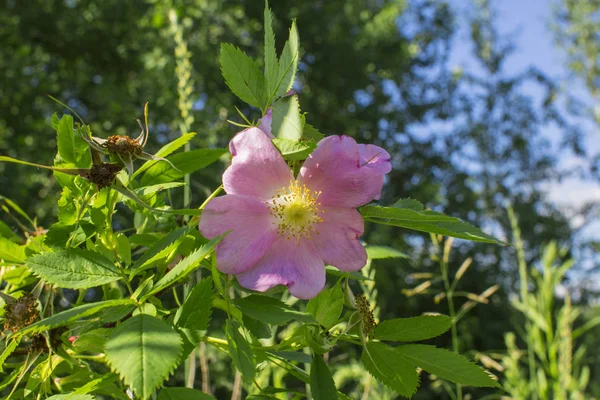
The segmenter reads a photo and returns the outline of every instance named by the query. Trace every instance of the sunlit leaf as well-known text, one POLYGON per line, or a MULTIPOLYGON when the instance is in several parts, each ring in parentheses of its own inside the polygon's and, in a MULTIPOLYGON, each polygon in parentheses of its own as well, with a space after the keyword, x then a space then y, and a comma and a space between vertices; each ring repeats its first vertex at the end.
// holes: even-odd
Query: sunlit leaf
POLYGON ((118 326, 114 330, 106 343, 106 360, 113 371, 117 372, 127 385, 130 385, 134 392, 143 399, 147 399, 174 370, 178 363, 182 347, 181 337, 170 325, 159 319, 143 314, 138 314, 118 326))
POLYGON ((375 338, 381 340, 410 342, 424 340, 438 336, 447 331, 452 325, 452 318, 442 315, 426 315, 410 318, 402 318, 387 320, 380 322, 375 330, 375 338))
POLYGON ((361 357, 361 362, 370 374, 375 377, 378 381, 406 397, 411 397, 416 391, 419 384, 419 378, 413 364, 406 360, 397 353, 394 348, 379 342, 375 342, 371 341, 366 344, 361 357))
POLYGON ((230 44, 222 43, 221 46, 220 58, 221 72, 228 86, 235 95, 245 102, 262 110, 266 108, 265 83, 265 78, 253 60, 238 48, 230 44))
POLYGON ((36 255, 27 260, 26 264, 29 269, 44 280, 61 288, 79 289, 95 287, 121 279, 121 275, 112 262, 98 253, 82 249, 64 249, 53 252, 48 252, 36 255))
POLYGON ((395 347, 395 351, 408 362, 425 370, 426 371, 439 377, 453 382, 476 387, 495 387, 500 388, 501 386, 495 381, 481 368, 460 355, 444 349, 440 349, 433 346, 412 344, 395 347))

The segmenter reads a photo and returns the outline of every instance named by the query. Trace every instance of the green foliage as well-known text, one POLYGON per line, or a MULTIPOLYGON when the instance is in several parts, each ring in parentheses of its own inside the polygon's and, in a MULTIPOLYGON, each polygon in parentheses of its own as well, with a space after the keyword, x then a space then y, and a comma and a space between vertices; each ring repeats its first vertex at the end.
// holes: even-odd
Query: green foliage
POLYGON ((183 329, 199 330, 199 331, 208 329, 212 311, 211 305, 212 301, 213 290, 212 279, 206 278, 196 284, 177 312, 174 321, 175 325, 183 329))
POLYGON ((25 247, 17 244, 4 238, 5 237, 0 237, 0 259, 7 263, 22 263, 26 260, 25 247))
POLYGON ((27 265, 30 270, 48 282, 54 284, 58 287, 74 289, 83 289, 98 286, 121 279, 119 272, 114 266, 112 262, 104 257, 100 254, 87 250, 81 249, 66 249, 53 252, 44 253, 34 256, 27 260, 27 265))
POLYGON ((135 305, 135 301, 128 299, 115 299, 81 305, 55 314, 49 317, 30 325, 18 333, 21 335, 26 335, 39 332, 71 323, 96 314, 106 309, 131 305, 131 306, 135 305))
POLYGON ((328 289, 323 290, 314 298, 309 301, 306 307, 306 311, 314 316, 315 319, 318 323, 326 328, 330 328, 338 322, 344 306, 344 296, 340 285, 336 283, 336 285, 328 289))
POLYGON ((327 365, 324 361, 321 355, 315 354, 312 358, 310 369, 310 384, 312 397, 316 400, 328 400, 337 398, 337 390, 329 369, 327 365))
POLYGON ((443 349, 438 349, 433 346, 423 345, 403 345, 395 348, 395 353, 416 367, 419 367, 428 372, 449 381, 476 387, 500 387, 500 385, 495 381, 483 370, 463 357, 453 352, 443 349))
MULTIPOLYGON (((90 151, 87 145, 81 137, 80 132, 74 129, 73 117, 69 115, 64 115, 58 122, 56 127, 57 135, 57 140, 58 154, 62 162, 80 167, 89 167, 91 163, 90 151)), ((55 117, 57 114, 53 114, 53 121, 55 117)))
POLYGON ((378 325, 375 331, 375 338, 381 340, 407 342, 417 341, 429 339, 440 335, 447 331, 452 325, 452 319, 443 315, 430 315, 408 318, 401 318, 383 321, 378 325))
MULTIPOLYGON (((191 140, 197 135, 193 132, 191 133, 187 133, 161 147, 155 154, 155 157, 163 158, 168 156, 180 148, 186 145, 191 140)), ((132 178, 134 178, 148 169, 160 161, 156 160, 148 160, 139 168, 132 174, 132 178)))
POLYGON ((379 342, 368 342, 364 349, 361 358, 362 363, 369 373, 379 381, 392 389, 404 397, 411 397, 416 391, 419 384, 419 378, 416 372, 414 365, 401 356, 391 347, 379 342))
MULTIPOLYGON (((440 213, 429 210, 423 210, 422 204, 420 207, 403 208, 404 203, 401 201, 392 207, 386 207, 374 205, 366 205, 359 210, 366 221, 387 225, 402 227, 419 231, 437 234, 479 242, 488 243, 503 244, 503 242, 493 237, 486 234, 479 229, 457 218, 446 216, 440 213)), ((414 206, 415 202, 414 199, 410 204, 414 206)))
POLYGON ((366 249, 368 257, 372 260, 396 258, 409 258, 409 256, 401 252, 396 249, 389 247, 383 246, 367 245, 366 249))
POLYGON ((266 108, 265 83, 265 78, 254 61, 242 51, 238 48, 224 42, 221 46, 220 61, 222 74, 228 86, 235 95, 245 102, 262 110, 266 108))
POLYGON ((164 162, 156 162, 146 170, 141 180, 141 185, 146 186, 155 185, 160 183, 171 182, 181 178, 185 175, 206 167, 220 158, 225 153, 226 149, 199 149, 186 152, 178 153, 167 158, 171 164, 164 162))
POLYGON ((176 265, 161 279, 157 282, 147 296, 156 293, 181 280, 199 267, 201 262, 213 252, 215 247, 223 238, 226 234, 216 237, 206 244, 193 252, 176 265))
POLYGON ((302 138, 303 128, 303 123, 297 95, 293 95, 282 98, 272 106, 272 132, 278 139, 285 139, 293 141, 297 141, 302 138))
POLYGON ((316 148, 316 143, 313 141, 298 141, 290 139, 284 138, 274 138, 273 142, 277 148, 281 153, 286 160, 302 160, 306 159, 311 152, 316 148))
POLYGON ((576 339, 584 332, 600 324, 600 320, 591 320, 576 331, 572 328, 580 314, 579 308, 572 305, 570 293, 566 295, 561 305, 557 306, 556 290, 573 264, 571 259, 561 260, 565 255, 553 241, 547 245, 541 258, 541 270, 527 267, 518 223, 513 211, 509 207, 509 215, 513 228, 514 243, 517 250, 521 289, 520 296, 512 301, 513 305, 524 317, 525 322, 513 332, 509 332, 504 335, 507 353, 502 359, 502 366, 506 369, 503 387, 511 396, 526 399, 535 398, 543 400, 550 399, 564 400, 569 399, 584 399, 589 380, 590 368, 581 356, 587 352, 584 345, 577 346, 576 339), (524 341, 526 349, 521 350, 517 341, 518 336, 524 341), (527 289, 532 281, 535 291, 531 292, 527 289))
POLYGON ((260 321, 273 325, 282 325, 292 320, 296 320, 306 322, 312 322, 313 320, 309 314, 297 311, 278 300, 271 297, 260 295, 251 295, 237 300, 236 304, 241 310, 243 314, 260 321))
POLYGON ((256 367, 253 353, 248 342, 240 332, 240 324, 232 320, 227 320, 226 334, 227 336, 227 347, 233 363, 236 369, 241 373, 243 378, 248 382, 252 381, 256 373, 256 367))
POLYGON ((158 400, 214 400, 214 397, 196 390, 188 388, 178 387, 171 387, 167 388, 163 388, 160 392, 157 399, 158 400))
POLYGON ((138 314, 118 326, 112 333, 106 343, 106 358, 107 362, 133 390, 141 399, 148 399, 152 394, 173 371, 178 363, 182 347, 181 338, 168 323, 144 314, 138 314))
POLYGON ((292 87, 295 79, 299 57, 299 39, 295 21, 293 21, 289 32, 289 39, 285 43, 281 56, 278 59, 275 44, 275 37, 272 25, 273 17, 267 1, 265 2, 264 21, 264 58, 267 104, 269 105, 275 100, 286 94, 292 87))

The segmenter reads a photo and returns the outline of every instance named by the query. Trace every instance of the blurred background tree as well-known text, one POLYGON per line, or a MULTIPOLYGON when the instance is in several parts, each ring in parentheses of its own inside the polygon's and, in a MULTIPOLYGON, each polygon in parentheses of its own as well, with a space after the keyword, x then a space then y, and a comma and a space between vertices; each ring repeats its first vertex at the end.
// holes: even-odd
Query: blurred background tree
MULTIPOLYGON (((303 54, 296 88, 309 122, 326 134, 348 134, 360 140, 385 146, 393 156, 394 166, 381 201, 387 203, 410 196, 437 210, 464 219, 510 241, 511 230, 504 206, 511 202, 519 218, 528 264, 535 264, 544 245, 554 239, 560 246, 585 245, 593 254, 595 242, 578 243, 568 217, 547 195, 548 184, 562 178, 566 172, 557 168, 558 155, 542 132, 549 126, 557 127, 564 148, 590 160, 588 172, 598 177, 600 159, 586 154, 582 141, 583 133, 560 104, 561 84, 533 67, 514 72, 505 67, 514 48, 514 39, 498 32, 495 10, 486 0, 473 1, 470 15, 461 15, 453 2, 438 0, 321 0, 310 1, 274 0, 276 38, 284 39, 289 20, 297 17, 303 54), (470 70, 455 67, 450 61, 460 28, 470 33, 468 48, 476 65, 470 70), (541 96, 530 95, 532 85, 541 96)), ((224 146, 237 130, 225 120, 240 120, 233 106, 237 106, 251 119, 261 118, 258 111, 243 104, 229 92, 220 74, 218 54, 221 41, 234 43, 255 56, 262 55, 262 1, 205 0, 141 1, 5 0, 0 9, 0 154, 45 164, 51 163, 56 144, 48 124, 52 112, 67 112, 45 95, 54 95, 76 110, 92 127, 94 135, 135 134, 144 102, 150 102, 150 151, 180 134, 174 34, 168 14, 175 9, 191 56, 193 92, 191 131, 199 132, 190 146, 224 146)), ((503 333, 511 328, 504 322, 517 317, 506 301, 518 282, 513 248, 463 243, 455 248, 449 269, 455 270, 466 257, 473 257, 473 271, 460 281, 464 291, 479 293, 499 282, 503 288, 486 307, 477 309, 460 324, 461 350, 476 349, 480 351, 504 348, 503 333)), ((437 269, 428 237, 409 235, 396 228, 368 227, 366 238, 400 248, 412 256, 412 261, 378 261, 376 277, 382 316, 411 316, 426 311, 448 312, 430 300, 396 297, 399 291, 415 285, 409 276, 413 272, 430 272, 437 269)), ((569 67, 584 79, 590 93, 598 100, 599 65, 598 0, 564 0, 555 16, 556 37, 567 53, 569 67)), ((61 192, 50 174, 9 164, 0 164, 0 191, 47 227, 56 215, 53 204, 61 192)), ((219 180, 223 165, 191 177, 192 205, 198 206, 219 180)), ((598 214, 596 203, 587 205, 586 218, 598 214)), ((183 204, 183 193, 173 192, 173 202, 183 204)), ((589 295, 572 298, 585 304, 589 295)), ((5 213, 1 219, 15 226, 5 213)))

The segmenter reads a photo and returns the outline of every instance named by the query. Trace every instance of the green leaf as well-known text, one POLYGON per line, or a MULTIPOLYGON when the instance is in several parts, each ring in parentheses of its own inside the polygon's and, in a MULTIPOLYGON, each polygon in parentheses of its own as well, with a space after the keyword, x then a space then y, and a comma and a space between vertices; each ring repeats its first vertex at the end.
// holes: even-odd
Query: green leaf
POLYGON ((141 186, 147 186, 171 182, 178 179, 183 178, 186 174, 190 174, 211 164, 220 158, 226 151, 226 149, 199 149, 186 152, 181 152, 167 158, 172 165, 164 161, 156 163, 146 171, 141 180, 141 186))
POLYGON ((272 336, 272 331, 270 326, 264 322, 250 317, 247 315, 242 315, 242 319, 244 327, 249 330, 251 334, 260 339, 269 338, 272 336))
POLYGON ((73 392, 71 393, 54 395, 46 399, 49 400, 94 400, 94 396, 87 394, 77 394, 73 392))
POLYGON ((285 95, 293 86, 297 70, 299 58, 299 37, 295 21, 292 21, 288 40, 285 44, 279 62, 279 67, 277 89, 274 96, 275 99, 285 95))
POLYGON ((54 355, 46 358, 42 361, 32 370, 26 383, 24 392, 25 396, 29 396, 42 382, 47 382, 54 370, 65 360, 58 355, 54 355))
POLYGON ((143 200, 150 204, 151 204, 150 200, 157 193, 161 191, 181 187, 185 185, 183 182, 168 182, 149 186, 145 186, 134 190, 134 193, 143 200))
MULTIPOLYGON (((154 154, 155 157, 160 158, 164 158, 171 154, 175 151, 182 147, 192 139, 196 135, 195 131, 191 133, 188 133, 181 136, 169 143, 165 145, 154 154)), ((153 160, 148 160, 139 168, 133 173, 131 179, 133 179, 140 174, 155 164, 159 162, 163 162, 165 161, 153 160)))
POLYGON ((74 289, 84 289, 98 286, 121 279, 119 272, 115 267, 113 263, 98 253, 82 249, 65 249, 50 253, 43 253, 28 259, 26 265, 32 272, 46 281, 59 287, 74 289))
POLYGON ((447 216, 430 210, 418 211, 414 209, 378 206, 374 205, 367 205, 359 209, 365 221, 388 225, 396 226, 419 231, 444 235, 479 242, 499 244, 507 244, 487 234, 486 234, 479 229, 457 218, 447 216))
POLYGON ((343 310, 344 302, 344 296, 341 288, 339 284, 338 284, 328 289, 323 290, 314 298, 309 301, 306 308, 307 312, 314 316, 315 320, 321 325, 328 329, 335 325, 338 321, 343 310))
POLYGON ((166 257, 182 242, 184 237, 188 230, 188 227, 183 227, 169 233, 169 234, 158 241, 148 249, 144 253, 134 264, 132 268, 133 270, 131 274, 132 276, 144 270, 152 267, 154 263, 166 257))
POLYGON ((9 226, 4 223, 4 222, 0 221, 0 237, 2 237, 8 239, 13 242, 17 242, 21 240, 20 239, 19 236, 15 234, 9 226))
POLYGON ((326 268, 326 273, 330 275, 338 277, 347 278, 360 281, 370 281, 373 280, 367 277, 366 277, 359 272, 355 271, 351 272, 347 272, 341 271, 336 268, 332 266, 327 265, 326 268))
POLYGON ((238 48, 230 44, 222 43, 221 46, 220 59, 221 71, 226 83, 233 93, 245 102, 262 110, 266 108, 265 89, 265 78, 253 60, 238 48))
POLYGON ((235 321, 228 318, 226 326, 227 346, 234 365, 241 374, 245 381, 249 382, 253 380, 256 372, 254 357, 251 349, 245 338, 239 332, 240 325, 235 321))
POLYGON ((413 210, 419 212, 423 211, 424 209, 423 205, 418 201, 410 198, 406 198, 404 199, 400 199, 394 203, 393 207, 396 208, 403 208, 413 210))
POLYGON ((279 65, 276 52, 275 41, 275 37, 272 25, 273 19, 272 13, 269 7, 268 1, 265 1, 264 18, 264 53, 265 75, 267 94, 267 99, 271 99, 277 91, 279 70, 279 65))
POLYGON ((308 140, 312 140, 316 143, 317 143, 326 136, 324 136, 324 135, 311 125, 309 124, 304 121, 303 130, 303 138, 308 140))
POLYGON ((102 353, 104 350, 105 344, 108 339, 108 337, 112 330, 107 328, 100 328, 82 333, 72 344, 74 350, 78 352, 102 353))
POLYGON ((185 300, 183 304, 178 310, 175 317, 174 322, 179 328, 198 330, 207 330, 212 312, 212 303, 213 287, 212 280, 209 276, 196 284, 185 300))
POLYGON ((290 139, 282 138, 276 138, 272 140, 274 144, 286 160, 303 160, 307 158, 310 154, 316 147, 316 143, 311 140, 304 140, 298 141, 290 139))
POLYGON ((212 396, 194 389, 181 387, 164 387, 160 392, 157 400, 215 400, 215 397, 212 396))
POLYGON ((73 247, 75 247, 86 241, 97 233, 96 227, 92 224, 86 221, 80 221, 79 223, 70 225, 65 225, 61 222, 51 225, 47 232, 44 240, 44 244, 51 247, 65 247, 68 240, 73 247))
POLYGON ((419 378, 416 372, 414 365, 406 360, 396 352, 394 348, 379 342, 375 342, 371 341, 366 344, 361 357, 361 362, 370 374, 383 384, 394 390, 403 396, 410 397, 415 393, 419 384, 419 378))
POLYGON ((215 246, 228 234, 226 233, 214 238, 210 241, 193 252, 181 261, 174 267, 161 279, 156 283, 151 291, 143 297, 146 298, 164 289, 178 281, 184 278, 200 266, 201 261, 205 259, 214 250, 215 246))
POLYGON ((402 258, 409 258, 409 256, 393 248, 385 246, 375 246, 369 245, 365 247, 368 257, 373 260, 379 259, 402 258))
POLYGON ((25 335, 39 332, 68 324, 72 322, 77 321, 95 314, 109 308, 120 307, 129 305, 133 306, 137 303, 131 299, 118 299, 116 300, 110 300, 86 304, 69 309, 56 314, 28 326, 19 332, 19 335, 25 335))
POLYGON ((453 352, 443 349, 439 349, 433 346, 412 344, 395 347, 395 351, 408 362, 415 366, 419 367, 426 371, 439 377, 453 382, 476 387, 492 387, 501 388, 501 386, 486 373, 483 369, 459 355, 453 352))
POLYGON ((387 320, 380 322, 375 330, 375 338, 380 340, 410 342, 429 339, 440 335, 447 331, 452 325, 452 318, 442 315, 425 315, 411 318, 402 318, 387 320))
POLYGON ((119 258, 127 265, 131 265, 131 246, 128 238, 124 233, 120 233, 116 235, 116 248, 119 258))
POLYGON ((9 344, 5 347, 0 355, 0 373, 4 372, 3 367, 6 360, 16 349, 18 346, 20 342, 21 338, 17 336, 17 337, 12 339, 9 344))
POLYGON ((323 359, 322 356, 318 354, 313 354, 310 372, 310 383, 311 393, 314 400, 331 400, 337 398, 337 390, 330 371, 323 359))
POLYGON ((117 372, 127 385, 131 386, 134 392, 143 399, 149 398, 157 387, 173 372, 178 363, 182 347, 182 341, 180 335, 167 323, 159 319, 143 314, 137 314, 114 329, 106 344, 106 361, 113 371, 117 372))
POLYGON ((279 300, 266 296, 253 294, 246 297, 236 300, 236 305, 241 309, 242 313, 260 321, 273 325, 282 325, 292 320, 296 320, 306 322, 314 322, 311 315, 294 309, 279 300))
MULTIPOLYGON (((25 251, 25 246, 21 246, 3 237, 0 237, 0 259, 7 263, 15 263, 20 264, 24 263, 27 258, 25 251)), ((2 264, 1 260, 0 265, 2 264)))
POLYGON ((0 156, 0 162, 8 162, 13 163, 40 168, 57 171, 64 172, 73 172, 77 171, 75 169, 63 168, 56 167, 50 166, 24 161, 10 157, 6 156, 0 156))
POLYGON ((64 162, 74 164, 77 162, 75 151, 75 139, 72 115, 64 114, 60 120, 57 129, 57 135, 58 153, 64 162))
POLYGON ((272 132, 275 137, 282 139, 288 139, 294 141, 299 141, 302 137, 303 127, 303 123, 298 100, 297 95, 293 95, 282 98, 272 105, 272 132))

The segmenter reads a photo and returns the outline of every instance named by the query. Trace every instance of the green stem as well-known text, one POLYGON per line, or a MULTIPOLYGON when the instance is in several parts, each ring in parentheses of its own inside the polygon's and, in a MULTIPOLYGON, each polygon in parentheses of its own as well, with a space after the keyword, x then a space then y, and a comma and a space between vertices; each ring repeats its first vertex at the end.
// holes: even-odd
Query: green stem
MULTIPOLYGON (((528 308, 528 279, 527 268, 523 243, 521 239, 521 232, 519 227, 517 218, 512 207, 508 204, 507 209, 513 235, 513 242, 517 251, 520 286, 520 292, 521 302, 528 308)), ((529 377, 529 383, 533 386, 531 390, 532 400, 538 400, 537 377, 535 370, 535 359, 533 345, 533 339, 531 335, 533 327, 529 320, 526 325, 526 340, 528 357, 529 377)))
MULTIPOLYGON (((459 352, 459 346, 456 322, 456 315, 453 296, 454 296, 454 289, 450 283, 448 273, 448 262, 451 244, 452 244, 452 239, 447 239, 444 248, 440 263, 441 270, 449 309, 449 314, 452 319, 451 331, 453 351, 458 354, 459 352)), ((462 400, 462 386, 457 383, 456 386, 456 397, 458 400, 462 400)))

